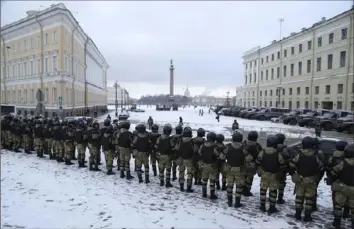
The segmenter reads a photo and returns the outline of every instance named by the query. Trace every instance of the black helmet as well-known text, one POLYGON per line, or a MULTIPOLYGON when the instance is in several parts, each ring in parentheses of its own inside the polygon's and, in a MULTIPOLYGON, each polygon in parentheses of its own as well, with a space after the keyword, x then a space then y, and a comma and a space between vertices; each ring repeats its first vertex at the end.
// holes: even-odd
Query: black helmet
POLYGON ((172 131, 172 126, 169 124, 165 124, 163 128, 163 133, 166 135, 170 135, 172 131))
POLYGON ((182 134, 183 129, 182 125, 178 124, 175 128, 176 135, 177 134, 182 134))
POLYGON ((200 137, 205 137, 205 130, 203 128, 199 128, 197 131, 197 136, 200 137))
POLYGON ((242 142, 243 140, 243 134, 237 131, 235 131, 232 136, 232 141, 235 142, 242 142))
POLYGON ((183 130, 183 137, 192 137, 192 129, 189 127, 185 127, 183 130))
POLYGON ((225 138, 223 134, 217 134, 216 137, 216 142, 221 143, 225 140, 225 138))
POLYGON ((345 147, 344 152, 344 157, 347 158, 353 158, 354 156, 354 144, 349 144, 345 147))
POLYGON ((269 135, 267 138, 267 144, 266 142, 267 147, 276 148, 277 148, 278 142, 278 140, 275 135, 269 135))
POLYGON ((96 121, 94 121, 92 125, 93 128, 98 129, 99 129, 99 123, 96 121))
POLYGON ((314 144, 314 139, 311 137, 307 136, 308 137, 304 137, 302 140, 302 145, 303 149, 309 149, 313 148, 314 144))
POLYGON ((114 124, 118 123, 118 119, 114 119, 113 122, 114 124))
POLYGON ((278 144, 284 144, 284 142, 286 138, 284 134, 280 133, 279 133, 274 136, 277 138, 278 142, 278 144))
POLYGON ((78 123, 78 127, 81 128, 85 128, 85 124, 84 121, 80 120, 78 123))
POLYGON ((344 151, 345 148, 348 143, 347 141, 341 140, 337 142, 336 143, 336 150, 340 151, 344 151))
POLYGON ((136 131, 137 129, 138 133, 144 133, 146 130, 146 126, 143 124, 141 123, 136 126, 136 131))
POLYGON ((206 137, 208 142, 215 142, 216 138, 216 134, 213 132, 209 132, 206 137))
POLYGON ((248 140, 251 141, 257 141, 258 139, 258 132, 254 131, 250 131, 248 134, 248 140))
POLYGON ((159 128, 160 127, 156 124, 153 124, 151 128, 151 129, 153 133, 157 133, 159 128))
POLYGON ((107 127, 106 132, 106 133, 111 134, 113 134, 114 130, 113 125, 112 127, 111 125, 107 127))
POLYGON ((123 123, 122 121, 121 127, 127 130, 131 129, 130 128, 130 122, 128 121, 124 121, 123 123))
POLYGON ((111 122, 111 120, 107 118, 107 119, 104 120, 104 126, 106 127, 110 126, 111 122))
POLYGON ((88 125, 92 124, 92 123, 94 119, 92 117, 88 117, 86 120, 88 125))

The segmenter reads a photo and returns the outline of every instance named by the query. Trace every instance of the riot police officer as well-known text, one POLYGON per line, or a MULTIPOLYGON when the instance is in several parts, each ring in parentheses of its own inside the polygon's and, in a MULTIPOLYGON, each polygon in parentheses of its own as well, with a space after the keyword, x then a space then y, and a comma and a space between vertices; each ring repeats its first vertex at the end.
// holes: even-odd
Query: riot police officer
POLYGON ((171 143, 172 149, 174 153, 174 157, 172 163, 172 179, 173 181, 177 180, 176 171, 177 173, 177 165, 178 167, 181 163, 182 159, 181 159, 179 154, 178 153, 175 149, 175 147, 178 141, 180 141, 182 137, 182 134, 183 128, 181 124, 180 124, 176 126, 175 131, 176 132, 171 138, 171 143))
POLYGON ((158 132, 159 126, 157 124, 153 124, 151 128, 152 131, 149 134, 149 139, 151 143, 152 147, 151 152, 150 161, 152 165, 152 168, 154 176, 157 176, 157 169, 156 165, 157 161, 156 154, 156 149, 154 147, 156 144, 157 140, 160 136, 160 134, 158 132))
POLYGON ((196 156, 194 164, 194 176, 195 182, 194 180, 194 185, 200 185, 203 183, 201 182, 202 176, 202 168, 199 164, 201 163, 201 159, 199 154, 198 153, 199 150, 202 144, 203 145, 205 142, 205 131, 203 128, 199 128, 197 131, 197 135, 194 139, 193 137, 194 152, 196 156))
MULTIPOLYGON (((222 190, 225 191, 226 189, 226 174, 223 170, 224 162, 224 160, 218 159, 217 164, 218 169, 216 179, 216 186, 217 190, 220 190, 220 173, 222 177, 222 190)), ((219 154, 225 150, 225 146, 223 142, 224 142, 225 138, 223 134, 217 134, 216 137, 216 143, 215 145, 216 149, 219 153, 219 154)))

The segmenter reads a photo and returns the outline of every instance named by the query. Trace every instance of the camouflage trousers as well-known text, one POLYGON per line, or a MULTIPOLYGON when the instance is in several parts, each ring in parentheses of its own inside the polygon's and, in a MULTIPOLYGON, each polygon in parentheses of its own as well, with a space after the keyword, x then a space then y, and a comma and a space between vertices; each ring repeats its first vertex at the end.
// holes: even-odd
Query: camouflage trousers
POLYGON ((256 168, 250 167, 248 168, 246 168, 244 183, 244 187, 249 190, 251 190, 253 182, 254 176, 256 173, 256 168))
POLYGON ((313 201, 317 191, 317 181, 311 178, 305 177, 306 178, 302 178, 302 181, 296 183, 296 199, 295 204, 297 209, 302 209, 305 202, 305 211, 308 212, 312 212, 313 205, 313 201))
POLYGON ((278 195, 279 196, 277 197, 282 199, 284 195, 284 190, 286 186, 286 178, 287 172, 282 172, 279 177, 278 195))
POLYGON ((202 167, 198 165, 200 164, 197 162, 195 162, 194 165, 194 174, 195 184, 201 184, 202 174, 202 167))
POLYGON ((22 141, 22 137, 21 135, 13 134, 12 137, 12 143, 13 141, 12 148, 13 150, 17 150, 21 147, 22 141))
POLYGON ((244 181, 244 172, 245 172, 243 167, 229 167, 226 172, 227 192, 227 196, 231 196, 232 198, 234 183, 236 186, 236 192, 235 197, 237 198, 241 198, 243 185, 244 181))
POLYGON ((164 180, 165 179, 164 174, 166 169, 166 181, 168 181, 169 182, 171 178, 171 171, 173 156, 171 155, 159 155, 159 176, 160 180, 164 180))
POLYGON ((336 217, 341 218, 342 216, 342 210, 347 204, 351 212, 351 218, 353 222, 354 220, 354 186, 348 186, 338 181, 333 184, 333 191, 335 192, 334 196, 335 202, 335 206, 334 213, 336 217))
POLYGON ((217 172, 217 168, 216 164, 207 164, 201 163, 203 168, 202 177, 202 188, 206 188, 209 179, 209 185, 210 191, 215 191, 215 185, 217 172))
POLYGON ((141 171, 142 165, 144 165, 144 171, 146 176, 150 175, 149 174, 149 160, 148 153, 146 152, 140 152, 136 150, 133 151, 133 155, 135 158, 136 170, 139 177, 143 176, 142 175, 142 169, 141 171))
POLYGON ((90 155, 89 159, 89 163, 93 165, 98 166, 100 161, 99 155, 100 153, 100 147, 96 146, 91 145, 93 144, 88 143, 88 146, 90 155))
POLYGON ((216 184, 219 189, 220 187, 220 174, 221 176, 221 177, 223 185, 226 185, 227 175, 225 171, 224 170, 224 163, 218 163, 218 167, 216 177, 216 184))
POLYGON ((46 138, 44 143, 44 147, 42 148, 44 148, 44 152, 50 155, 52 155, 53 141, 53 139, 51 138, 46 138))
POLYGON ((194 164, 192 159, 181 159, 181 163, 179 166, 179 182, 180 184, 184 184, 185 180, 185 175, 187 169, 187 186, 192 185, 193 176, 194 168, 194 164))
POLYGON ((65 151, 64 142, 59 140, 56 140, 55 143, 55 147, 56 157, 59 159, 63 159, 65 155, 64 156, 65 151))
POLYGON ((277 195, 277 191, 279 186, 279 182, 277 179, 277 174, 270 173, 266 172, 263 172, 261 175, 260 190, 260 202, 261 204, 265 204, 266 202, 267 197, 266 197, 268 189, 269 189, 269 201, 271 206, 275 206, 276 202, 277 195))
POLYGON ((11 131, 7 130, 6 133, 5 137, 6 135, 6 144, 10 149, 12 146, 12 142, 13 142, 12 138, 12 134, 11 131))
POLYGON ((156 154, 157 154, 155 150, 152 150, 150 157, 150 162, 152 166, 153 170, 156 170, 157 157, 156 154))
POLYGON ((86 144, 82 143, 79 143, 75 146, 77 147, 78 155, 78 159, 79 161, 83 161, 85 160, 86 144))
POLYGON ((119 156, 121 165, 120 166, 122 171, 130 172, 130 165, 131 153, 130 148, 119 147, 119 156))
POLYGON ((172 160, 172 172, 173 180, 177 179, 176 173, 177 175, 177 167, 181 165, 182 163, 182 161, 181 157, 179 157, 172 160))
POLYGON ((114 154, 114 150, 112 149, 108 149, 110 150, 104 150, 105 159, 106 163, 106 166, 107 170, 111 170, 113 167, 114 154))
POLYGON ((6 145, 6 131, 5 130, 1 130, 1 143, 2 145, 6 145))
POLYGON ((65 158, 70 161, 71 160, 72 160, 73 151, 75 151, 74 142, 71 140, 65 140, 64 145, 65 158))
POLYGON ((31 135, 29 135, 25 134, 24 136, 23 134, 24 149, 28 151, 30 151, 32 149, 33 145, 33 139, 31 135))
POLYGON ((42 138, 36 138, 34 139, 36 152, 39 153, 43 151, 44 139, 42 138))

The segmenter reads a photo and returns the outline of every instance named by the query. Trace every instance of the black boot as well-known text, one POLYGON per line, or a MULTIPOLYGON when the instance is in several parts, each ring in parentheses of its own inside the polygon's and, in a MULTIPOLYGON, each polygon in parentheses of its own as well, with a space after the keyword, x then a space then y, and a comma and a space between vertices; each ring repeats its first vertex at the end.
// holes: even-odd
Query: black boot
POLYGON ((93 165, 93 163, 90 163, 89 166, 89 170, 92 171, 94 170, 93 165))
POLYGON ((73 164, 69 159, 65 159, 65 164, 68 165, 72 165, 73 164))
POLYGON ((216 181, 216 189, 219 190, 221 189, 219 180, 217 183, 216 181))
POLYGON ((194 185, 198 185, 198 181, 195 177, 194 184, 194 185))
POLYGON ((232 205, 233 200, 232 196, 228 196, 227 199, 228 197, 228 206, 231 207, 232 205))
POLYGON ((83 168, 87 167, 84 163, 84 161, 83 160, 79 160, 79 168, 83 168))
POLYGON ((132 177, 130 171, 127 171, 126 174, 126 179, 129 180, 134 178, 133 175, 132 177))
POLYGON ((220 190, 225 191, 227 190, 226 182, 223 182, 222 185, 222 189, 220 190))
POLYGON ((184 183, 180 183, 180 191, 183 192, 184 192, 184 183))
POLYGON ((120 170, 120 178, 125 178, 124 170, 120 170))
POLYGON ((268 214, 270 214, 278 212, 278 209, 274 206, 276 205, 270 205, 269 209, 268 210, 268 214))
POLYGON ((37 157, 40 157, 40 154, 37 150, 37 157))
POLYGON ((146 184, 150 183, 149 176, 150 175, 145 175, 145 182, 146 184))
POLYGON ((306 212, 305 210, 305 215, 303 221, 306 222, 311 222, 312 221, 311 212, 306 212))
POLYGON ((25 150, 25 153, 28 154, 32 154, 32 152, 28 150, 25 150))
POLYGON ((235 208, 239 208, 243 206, 244 205, 240 203, 241 198, 240 197, 236 197, 236 201, 234 206, 235 208))
POLYGON ((210 198, 211 200, 215 200, 218 199, 218 196, 215 195, 215 190, 211 190, 210 193, 210 198))
POLYGON ((120 171, 120 166, 121 165, 117 164, 117 171, 120 171))
POLYGON ((195 191, 192 189, 192 185, 187 185, 187 190, 186 191, 187 193, 191 193, 195 191))
POLYGON ((107 175, 114 175, 115 173, 111 170, 113 169, 108 169, 107 171, 107 175))
POLYGON ((333 221, 332 226, 336 229, 340 229, 341 225, 341 218, 336 216, 335 215, 334 222, 333 221))
POLYGON ((168 188, 173 187, 173 186, 169 180, 166 180, 166 184, 165 187, 168 188))
POLYGON ((157 170, 155 166, 153 166, 152 169, 153 169, 153 173, 156 178, 157 175, 157 170))
POLYGON ((138 176, 139 183, 143 183, 142 175, 140 173, 138 176))
POLYGON ((354 229, 354 220, 351 221, 352 225, 351 224, 352 229, 354 229))
POLYGON ((203 198, 207 198, 207 189, 208 188, 204 187, 202 189, 202 196, 203 198))
POLYGON ((161 187, 165 185, 164 182, 164 180, 162 178, 160 181, 160 185, 161 187))
POLYGON ((295 218, 296 220, 300 220, 301 222, 302 216, 301 218, 302 208, 298 208, 296 209, 295 218))
POLYGON ((349 218, 349 207, 346 205, 345 207, 344 205, 343 214, 342 218, 344 219, 349 218))
POLYGON ((173 174, 172 181, 176 181, 177 180, 176 173, 177 172, 173 172, 173 174))
POLYGON ((57 162, 60 163, 64 162, 63 158, 57 158, 57 162))
POLYGON ((44 158, 45 157, 43 152, 42 150, 39 154, 40 159, 41 158, 44 158))
POLYGON ((94 170, 95 171, 101 171, 101 169, 99 169, 98 165, 95 165, 94 170))
POLYGON ((247 196, 253 196, 253 194, 249 191, 251 190, 245 187, 243 187, 242 195, 249 197, 247 196))
POLYGON ((318 211, 317 202, 317 196, 316 196, 313 201, 312 211, 315 212, 313 211, 318 211))
POLYGON ((262 212, 266 212, 265 203, 261 203, 260 205, 260 209, 262 212))
POLYGON ((285 202, 284 198, 283 200, 283 195, 278 195, 277 204, 284 204, 285 202))

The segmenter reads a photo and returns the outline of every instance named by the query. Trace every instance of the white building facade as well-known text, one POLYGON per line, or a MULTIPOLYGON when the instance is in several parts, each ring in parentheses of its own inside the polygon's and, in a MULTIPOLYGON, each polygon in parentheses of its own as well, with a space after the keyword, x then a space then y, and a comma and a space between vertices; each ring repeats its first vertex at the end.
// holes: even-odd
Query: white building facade
POLYGON ((291 34, 290 36, 279 41, 273 41, 271 45, 262 48, 258 47, 251 49, 244 54, 243 59, 245 68, 244 83, 242 87, 237 88, 236 105, 248 107, 254 106, 276 107, 281 107, 293 109, 298 108, 306 108, 315 109, 319 108, 328 109, 337 109, 354 110, 354 23, 354 8, 333 18, 327 20, 324 18, 319 22, 315 23, 311 28, 303 28, 301 32, 291 34))
POLYGON ((129 94, 127 90, 119 85, 117 87, 117 93, 115 87, 107 87, 107 104, 110 105, 115 105, 116 103, 116 97, 117 99, 117 103, 119 106, 123 105, 127 105, 131 104, 131 99, 129 94))

